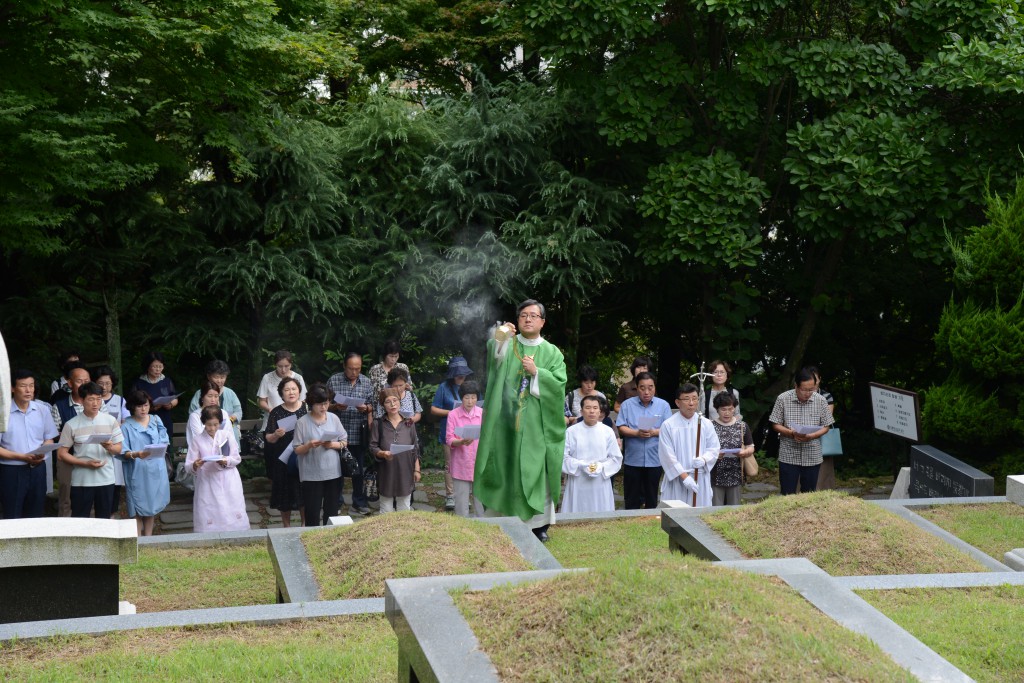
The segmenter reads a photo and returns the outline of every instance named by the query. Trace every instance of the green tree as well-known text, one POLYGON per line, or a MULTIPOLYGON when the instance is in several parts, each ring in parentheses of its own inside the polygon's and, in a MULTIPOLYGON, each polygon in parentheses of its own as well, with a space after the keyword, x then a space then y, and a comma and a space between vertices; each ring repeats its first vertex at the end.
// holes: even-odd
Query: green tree
MULTIPOLYGON (((20 254, 42 256, 48 278, 30 292, 49 301, 62 301, 47 286, 59 287, 81 307, 95 311, 104 332, 107 359, 120 369, 122 317, 129 310, 143 322, 155 309, 135 305, 160 302, 156 310, 166 311, 178 288, 165 276, 195 241, 182 211, 191 179, 208 173, 240 180, 253 174, 246 155, 253 139, 269 145, 277 128, 273 110, 310 100, 317 82, 351 69, 351 51, 332 34, 316 29, 329 4, 316 0, 278 4, 256 0, 232 2, 64 2, 7 3, 1 10, 0 43, 8 66, 0 77, 0 245, 9 260, 20 254)), ((80 327, 48 329, 47 337, 80 338, 80 327)))
POLYGON ((927 390, 922 420, 926 436, 930 440, 965 449, 973 458, 990 462, 1005 453, 1005 449, 991 447, 1024 442, 1024 287, 1024 181, 1018 179, 1015 190, 1004 195, 990 194, 987 198, 987 223, 970 229, 962 240, 953 240, 955 293, 943 312, 935 342, 939 360, 951 371, 946 381, 927 390))
MULTIPOLYGON (((548 63, 559 92, 587 105, 580 124, 598 131, 628 174, 622 181, 623 193, 636 199, 637 220, 620 239, 648 266, 637 278, 631 324, 655 327, 664 387, 672 387, 679 365, 722 355, 763 371, 762 388, 769 397, 785 387, 812 347, 826 349, 844 341, 844 318, 887 316, 888 325, 908 325, 902 282, 887 270, 898 264, 942 281, 936 265, 949 258, 942 232, 975 221, 978 215, 977 190, 988 176, 1003 178, 1024 135, 1015 57, 1022 42, 1015 6, 983 3, 882 5, 848 0, 840 3, 715 0, 689 4, 590 0, 575 4, 542 0, 506 4, 499 15, 523 29, 525 46, 548 63), (670 299, 642 294, 665 289, 677 294, 670 299), (856 285, 873 282, 873 292, 856 285)), ((861 353, 877 360, 885 350, 865 343, 861 353)))

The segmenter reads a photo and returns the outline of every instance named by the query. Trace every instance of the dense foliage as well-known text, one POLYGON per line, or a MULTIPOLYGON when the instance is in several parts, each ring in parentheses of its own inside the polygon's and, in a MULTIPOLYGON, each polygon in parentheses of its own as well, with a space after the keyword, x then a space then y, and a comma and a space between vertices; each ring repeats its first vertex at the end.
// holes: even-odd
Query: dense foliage
MULTIPOLYGON (((462 352, 479 368, 483 330, 527 294, 549 303, 547 333, 565 349, 571 365, 592 361, 604 375, 638 351, 655 355, 661 394, 714 356, 732 361, 748 419, 756 419, 801 364, 817 363, 837 396, 846 427, 866 424, 869 380, 918 390, 947 379, 929 344, 950 295, 953 254, 945 233, 977 252, 964 228, 981 222, 985 193, 1010 194, 1024 136, 1020 62, 1024 40, 1015 2, 968 0, 958 3, 794 0, 412 0, 360 3, 319 0, 35 1, 0 4, 0 199, 0 253, 8 276, 0 316, 15 362, 50 376, 58 349, 78 346, 90 361, 108 360, 130 376, 142 351, 160 347, 172 357, 171 373, 185 387, 195 382, 206 358, 220 355, 236 368, 231 384, 250 397, 274 347, 291 347, 308 379, 324 378, 337 368, 338 353, 355 348, 374 361, 385 338, 404 338, 408 360, 428 383, 447 353, 462 352)), ((964 382, 968 356, 1005 378, 1021 349, 982 343, 990 335, 1020 335, 1020 284, 984 280, 1012 271, 973 255, 987 292, 955 297, 945 317, 971 321, 939 333, 964 382)), ((997 403, 1009 436, 1021 420, 1016 390, 1003 389, 997 403)))

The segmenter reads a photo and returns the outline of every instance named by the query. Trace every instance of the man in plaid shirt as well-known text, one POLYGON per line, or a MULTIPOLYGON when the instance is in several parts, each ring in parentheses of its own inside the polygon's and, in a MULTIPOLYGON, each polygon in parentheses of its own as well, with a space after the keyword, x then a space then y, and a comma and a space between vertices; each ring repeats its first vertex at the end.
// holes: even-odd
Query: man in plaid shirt
MULTIPOLYGON (((330 391, 343 396, 364 399, 365 403, 357 407, 350 407, 332 402, 330 410, 337 414, 348 435, 348 448, 356 460, 365 467, 369 440, 368 426, 372 423, 372 384, 369 378, 361 374, 362 364, 362 355, 356 352, 351 351, 346 354, 344 364, 344 372, 332 375, 327 384, 330 391)), ((362 515, 371 514, 363 488, 363 477, 361 473, 352 477, 352 503, 349 511, 362 515)))
POLYGON ((801 492, 814 492, 823 458, 820 438, 827 433, 834 421, 825 398, 816 392, 816 379, 808 369, 803 369, 795 376, 795 388, 782 393, 777 399, 769 419, 773 424, 773 429, 780 434, 779 463, 780 492, 784 495, 796 493, 799 482, 801 492))

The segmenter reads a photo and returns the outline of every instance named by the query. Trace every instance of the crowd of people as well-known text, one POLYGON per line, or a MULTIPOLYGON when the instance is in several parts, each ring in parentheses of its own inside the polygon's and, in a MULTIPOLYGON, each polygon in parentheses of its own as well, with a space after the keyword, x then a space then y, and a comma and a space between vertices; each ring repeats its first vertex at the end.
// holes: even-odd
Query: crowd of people
MULTIPOLYGON (((598 372, 587 364, 578 369, 575 387, 566 391, 566 367, 560 351, 540 336, 546 317, 542 304, 529 299, 518 307, 516 321, 502 324, 488 343, 487 401, 464 356, 453 357, 430 405, 430 415, 439 422, 438 439, 444 454, 445 508, 461 516, 515 515, 527 522, 542 541, 559 513, 614 511, 613 480, 621 471, 625 509, 656 508, 661 500, 677 500, 693 506, 737 505, 745 474, 756 471, 752 431, 741 417, 739 392, 731 385, 732 369, 724 360, 710 363, 710 387, 686 382, 674 392, 674 407, 659 397, 649 358, 637 357, 630 366, 631 378, 620 387, 612 405, 597 388, 598 372)), ((139 535, 153 534, 154 519, 170 501, 168 455, 173 429, 171 413, 183 395, 165 373, 166 359, 157 351, 148 353, 124 398, 114 393, 118 380, 111 367, 87 368, 73 352, 64 356, 62 377, 53 383, 48 404, 38 399, 33 373, 19 369, 12 374, 12 403, 8 431, 0 435, 0 501, 4 518, 40 517, 55 473, 59 516, 116 516, 123 486, 126 516, 136 518, 139 535)), ((398 343, 389 340, 369 374, 362 374, 363 355, 349 351, 338 374, 309 386, 293 368, 292 354, 283 348, 274 355, 274 368, 261 379, 256 397, 263 412, 264 459, 271 486, 270 508, 280 513, 282 526, 290 526, 295 511, 302 526, 324 525, 344 507, 344 478, 351 479, 350 515, 369 515, 371 499, 383 514, 411 509, 412 493, 421 476, 421 448, 416 426, 424 414, 398 343)), ((194 484, 193 515, 196 532, 244 530, 250 527, 239 473, 241 400, 227 384, 231 368, 222 360, 209 362, 205 379, 189 401, 185 471, 194 484)), ((818 371, 807 367, 797 374, 793 388, 777 398, 769 419, 779 438, 779 477, 782 494, 815 490, 823 476, 821 439, 833 424, 831 396, 821 390, 818 371)))

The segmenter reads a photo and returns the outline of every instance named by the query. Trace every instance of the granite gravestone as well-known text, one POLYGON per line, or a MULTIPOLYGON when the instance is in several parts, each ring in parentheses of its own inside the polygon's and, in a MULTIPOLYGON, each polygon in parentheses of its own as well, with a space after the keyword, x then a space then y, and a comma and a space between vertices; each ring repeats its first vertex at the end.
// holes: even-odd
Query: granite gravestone
POLYGON ((909 492, 910 498, 935 498, 989 496, 994 495, 994 481, 992 477, 977 469, 933 447, 925 445, 916 445, 911 448, 910 461, 910 477, 909 492))
POLYGON ((74 518, 39 518, 29 519, 0 520, 0 610, 0 623, 9 623, 96 616, 117 615, 119 611, 119 566, 137 562, 137 529, 135 520, 113 520, 74 518))

